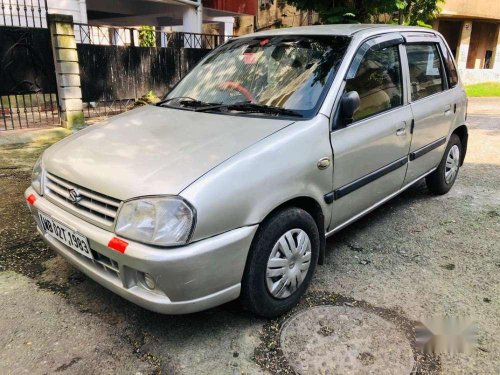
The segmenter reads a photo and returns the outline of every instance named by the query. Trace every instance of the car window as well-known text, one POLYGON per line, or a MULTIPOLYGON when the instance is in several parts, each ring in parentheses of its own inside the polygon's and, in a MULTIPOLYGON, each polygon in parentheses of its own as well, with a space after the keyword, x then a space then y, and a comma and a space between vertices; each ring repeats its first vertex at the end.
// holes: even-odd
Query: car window
POLYGON ((410 78, 411 88, 411 95, 412 101, 418 100, 439 92, 443 91, 444 87, 444 81, 441 60, 436 44, 410 44, 406 46, 408 58, 410 78))
POLYGON ((360 97, 360 109, 353 115, 353 120, 356 121, 393 108, 402 105, 402 90, 401 67, 398 46, 393 46, 382 49, 378 49, 374 45, 364 56, 354 77, 346 82, 345 92, 357 91, 360 97))
POLYGON ((443 54, 447 72, 448 84, 450 88, 451 88, 455 87, 458 83, 458 75, 454 61, 451 53, 450 50, 441 44, 441 46, 444 48, 440 48, 445 52, 443 54))
POLYGON ((215 50, 203 60, 168 94, 167 98, 188 97, 205 103, 231 104, 244 102, 293 110, 306 117, 315 115, 343 57, 350 41, 347 37, 339 36, 319 35, 315 36, 283 35, 284 36, 251 37, 232 40, 215 50))

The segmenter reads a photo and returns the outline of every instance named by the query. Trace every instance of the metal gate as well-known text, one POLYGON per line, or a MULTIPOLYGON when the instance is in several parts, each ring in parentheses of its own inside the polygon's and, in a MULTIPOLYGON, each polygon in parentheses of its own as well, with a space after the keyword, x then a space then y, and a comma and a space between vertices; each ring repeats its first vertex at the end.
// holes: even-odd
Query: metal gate
POLYGON ((57 96, 56 76, 52 52, 49 30, 47 26, 47 6, 45 0, 0 0, 0 131, 49 126, 58 126, 61 122, 57 96))
POLYGON ((89 118, 112 115, 132 109, 136 100, 149 93, 161 97, 199 61, 213 49, 224 42, 224 36, 219 35, 171 32, 167 32, 153 28, 143 29, 81 24, 76 23, 75 27, 81 78, 81 84, 85 117, 89 118), (146 42, 144 34, 148 36, 146 42))

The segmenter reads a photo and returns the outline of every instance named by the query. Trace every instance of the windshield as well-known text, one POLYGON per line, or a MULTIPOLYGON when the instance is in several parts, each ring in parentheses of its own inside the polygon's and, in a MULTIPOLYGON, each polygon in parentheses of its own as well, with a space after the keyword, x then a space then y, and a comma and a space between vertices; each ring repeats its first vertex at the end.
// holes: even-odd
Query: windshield
POLYGON ((176 106, 189 100, 193 103, 216 106, 252 103, 255 110, 256 105, 292 110, 304 117, 310 117, 315 114, 335 73, 336 67, 344 55, 350 38, 338 36, 298 36, 285 35, 281 36, 246 38, 232 40, 210 54, 187 75, 166 97, 170 105, 176 106))

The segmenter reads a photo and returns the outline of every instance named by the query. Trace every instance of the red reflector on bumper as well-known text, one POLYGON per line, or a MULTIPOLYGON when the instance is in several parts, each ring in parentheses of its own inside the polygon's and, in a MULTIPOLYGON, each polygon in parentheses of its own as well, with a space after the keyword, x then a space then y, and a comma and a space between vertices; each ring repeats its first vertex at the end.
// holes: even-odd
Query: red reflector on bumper
POLYGON ((114 237, 109 241, 108 246, 109 248, 113 249, 122 253, 124 253, 128 245, 128 242, 127 242, 115 237, 114 237))
POLYGON ((27 197, 26 201, 27 199, 27 201, 30 205, 34 205, 35 201, 36 201, 36 197, 32 194, 31 194, 27 197))

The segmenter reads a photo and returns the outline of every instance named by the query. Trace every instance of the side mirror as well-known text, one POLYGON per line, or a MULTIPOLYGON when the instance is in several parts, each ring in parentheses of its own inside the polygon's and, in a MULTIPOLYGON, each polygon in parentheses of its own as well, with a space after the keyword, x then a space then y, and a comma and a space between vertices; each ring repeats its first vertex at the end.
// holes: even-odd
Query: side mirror
POLYGON ((352 124, 353 120, 353 116, 360 107, 360 99, 359 95, 357 91, 351 91, 344 94, 341 99, 341 109, 343 120, 344 125, 352 124))

